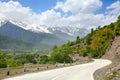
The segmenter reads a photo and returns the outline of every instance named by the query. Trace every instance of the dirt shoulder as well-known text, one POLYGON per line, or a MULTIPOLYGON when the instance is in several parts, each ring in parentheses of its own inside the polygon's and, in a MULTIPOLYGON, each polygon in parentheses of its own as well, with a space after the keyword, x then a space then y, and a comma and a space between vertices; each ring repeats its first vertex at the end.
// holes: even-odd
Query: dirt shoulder
POLYGON ((97 80, 120 80, 120 36, 116 36, 118 37, 114 37, 116 38, 112 41, 110 46, 107 50, 105 54, 102 58, 105 59, 111 60, 112 62, 113 63, 101 69, 97 70, 94 74, 94 79, 97 80))
POLYGON ((96 71, 95 71, 94 75, 94 79, 97 80, 120 80, 120 63, 118 62, 113 62, 113 63, 107 66, 96 71))

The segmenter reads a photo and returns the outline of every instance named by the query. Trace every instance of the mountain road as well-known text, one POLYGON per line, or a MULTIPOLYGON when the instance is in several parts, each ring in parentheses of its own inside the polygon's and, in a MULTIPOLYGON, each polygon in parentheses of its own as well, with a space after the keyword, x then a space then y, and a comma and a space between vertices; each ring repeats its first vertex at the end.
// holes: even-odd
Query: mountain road
POLYGON ((93 77, 93 73, 97 70, 112 63, 111 61, 103 59, 94 59, 94 62, 83 64, 73 66, 61 68, 51 70, 39 72, 27 74, 19 76, 8 78, 3 80, 94 80, 93 77))

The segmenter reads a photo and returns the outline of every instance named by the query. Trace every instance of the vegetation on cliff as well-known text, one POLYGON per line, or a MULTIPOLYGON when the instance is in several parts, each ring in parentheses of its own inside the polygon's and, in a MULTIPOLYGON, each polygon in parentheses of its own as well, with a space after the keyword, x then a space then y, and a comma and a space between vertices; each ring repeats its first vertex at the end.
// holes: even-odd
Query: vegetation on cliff
POLYGON ((84 57, 87 56, 94 58, 98 58, 102 57, 105 53, 107 48, 111 45, 111 43, 115 37, 116 36, 120 35, 120 16, 119 16, 116 22, 112 23, 108 25, 106 25, 102 27, 98 26, 98 28, 94 30, 95 29, 91 29, 91 32, 83 38, 80 38, 79 35, 76 39, 76 41, 69 41, 65 44, 59 47, 57 47, 53 48, 52 52, 50 57, 51 57, 53 61, 61 62, 66 61, 64 62, 69 62, 71 61, 71 57, 70 59, 69 55, 76 54, 76 53, 79 54, 84 57))

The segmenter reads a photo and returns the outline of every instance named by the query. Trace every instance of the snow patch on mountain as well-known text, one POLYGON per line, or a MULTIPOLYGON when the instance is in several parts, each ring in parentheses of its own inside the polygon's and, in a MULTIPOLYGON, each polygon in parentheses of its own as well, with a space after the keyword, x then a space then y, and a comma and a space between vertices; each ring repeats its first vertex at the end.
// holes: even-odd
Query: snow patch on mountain
POLYGON ((47 33, 51 33, 50 30, 49 32, 45 26, 41 26, 33 24, 32 25, 28 25, 22 22, 12 21, 10 19, 10 22, 18 26, 27 30, 31 30, 29 31, 40 33, 40 32, 47 33))
POLYGON ((0 19, 0 27, 8 22, 13 23, 11 24, 17 25, 17 26, 22 28, 26 30, 31 30, 29 31, 40 33, 40 32, 47 33, 52 33, 48 30, 47 30, 46 26, 41 25, 43 26, 41 26, 33 24, 34 25, 28 25, 22 22, 15 21, 11 20, 0 19))
POLYGON ((8 20, 0 19, 0 27, 8 22, 8 20))
POLYGON ((26 24, 22 22, 15 21, 9 20, 10 23, 11 21, 11 23, 20 27, 26 29, 27 24, 26 24))
POLYGON ((62 27, 51 27, 47 29, 53 33, 55 33, 59 32, 67 34, 71 36, 79 36, 84 37, 89 31, 87 29, 75 27, 66 26, 62 27))
POLYGON ((29 25, 28 24, 27 29, 32 31, 34 32, 41 33, 39 32, 47 33, 51 33, 47 28, 47 27, 43 25, 39 26, 34 24, 35 25, 29 25))
POLYGON ((23 28, 23 29, 38 33, 42 33, 40 32, 44 33, 57 34, 57 33, 60 34, 60 33, 63 34, 61 33, 67 34, 67 35, 76 37, 77 36, 84 37, 89 31, 88 30, 84 28, 74 27, 69 26, 55 27, 48 27, 44 25, 39 25, 31 24, 33 25, 28 25, 22 22, 14 21, 10 20, 0 19, 0 26, 1 26, 7 23, 7 22, 11 22, 13 24, 18 26, 19 27, 23 28))

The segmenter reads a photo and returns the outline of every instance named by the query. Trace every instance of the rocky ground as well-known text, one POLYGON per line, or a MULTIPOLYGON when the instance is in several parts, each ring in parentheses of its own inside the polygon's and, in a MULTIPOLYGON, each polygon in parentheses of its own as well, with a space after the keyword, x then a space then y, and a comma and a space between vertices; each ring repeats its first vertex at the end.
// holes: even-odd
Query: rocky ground
POLYGON ((97 80, 120 80, 120 36, 116 36, 118 37, 114 37, 116 38, 112 41, 110 46, 107 50, 105 54, 102 58, 111 60, 112 62, 113 63, 108 66, 98 70, 94 73, 94 79, 97 80))

